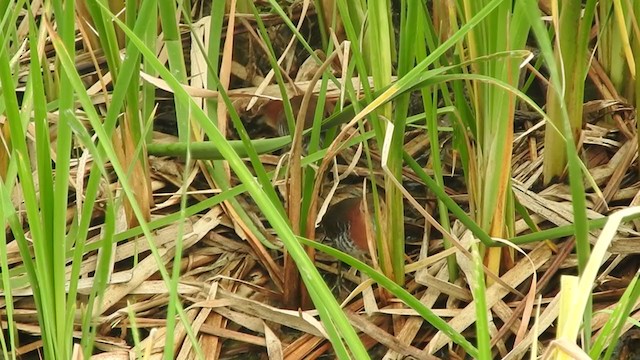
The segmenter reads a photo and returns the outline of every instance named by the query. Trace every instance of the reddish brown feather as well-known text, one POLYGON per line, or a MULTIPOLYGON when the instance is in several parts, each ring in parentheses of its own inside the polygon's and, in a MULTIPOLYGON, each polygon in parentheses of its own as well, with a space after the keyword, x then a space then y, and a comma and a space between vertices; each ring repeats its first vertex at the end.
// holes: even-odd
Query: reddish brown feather
MULTIPOLYGON (((369 252, 368 248, 367 233, 367 220, 362 196, 343 200, 330 207, 322 221, 327 241, 340 250, 354 256, 358 257, 369 252)), ((374 216, 373 211, 373 202, 371 198, 367 198, 367 204, 369 208, 368 214, 370 219, 374 216)))

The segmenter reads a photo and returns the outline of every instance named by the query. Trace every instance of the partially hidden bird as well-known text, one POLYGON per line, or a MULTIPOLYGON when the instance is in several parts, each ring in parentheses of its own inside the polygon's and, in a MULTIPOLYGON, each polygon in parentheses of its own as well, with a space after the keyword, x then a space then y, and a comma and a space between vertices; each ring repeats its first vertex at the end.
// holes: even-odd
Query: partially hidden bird
MULTIPOLYGON (((267 125, 276 130, 278 136, 284 136, 289 135, 289 129, 287 119, 285 114, 283 102, 279 100, 274 100, 266 104, 263 109, 264 115, 267 125)), ((313 95, 310 98, 309 104, 304 115, 304 130, 313 127, 314 115, 317 104, 317 96, 313 95)), ((294 116, 297 118, 301 108, 303 97, 303 95, 298 95, 289 99, 291 104, 294 116)))
POLYGON ((363 259, 369 252, 367 236, 367 227, 371 232, 375 231, 375 223, 373 219, 375 215, 373 196, 369 195, 366 199, 367 209, 365 212, 365 198, 361 196, 344 199, 329 207, 321 223, 325 236, 324 241, 337 249, 357 258, 363 259))

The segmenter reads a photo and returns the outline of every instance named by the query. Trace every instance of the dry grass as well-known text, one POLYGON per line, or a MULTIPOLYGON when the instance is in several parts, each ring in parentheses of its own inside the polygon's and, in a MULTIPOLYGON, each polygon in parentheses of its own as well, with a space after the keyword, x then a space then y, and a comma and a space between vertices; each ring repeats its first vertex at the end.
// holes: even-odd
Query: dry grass
MULTIPOLYGON (((285 308, 283 301, 285 287, 282 244, 269 229, 266 220, 249 196, 241 193, 237 199, 261 233, 258 237, 228 203, 200 210, 186 217, 183 224, 171 223, 156 227, 154 241, 169 272, 178 265, 182 271, 178 291, 190 323, 207 358, 246 359, 300 359, 331 358, 333 353, 325 331, 313 310, 299 311, 285 308), (179 233, 183 239, 181 263, 174 262, 175 240, 179 233), (277 250, 266 248, 259 237, 265 237, 277 250)), ((536 344, 545 348, 554 337, 559 308, 559 276, 577 273, 572 238, 523 245, 515 263, 486 290, 491 324, 491 342, 496 358, 521 359, 536 344)), ((141 335, 140 352, 150 351, 150 358, 160 358, 165 341, 174 341, 177 359, 190 359, 196 356, 183 328, 179 323, 172 339, 165 338, 165 319, 169 294, 146 242, 139 234, 118 236, 108 285, 95 319, 98 325, 95 359, 127 359, 135 353, 129 313, 135 314, 135 326, 141 335)), ((588 79, 599 91, 585 106, 585 124, 580 143, 580 153, 600 191, 588 188, 588 217, 594 220, 618 209, 640 204, 640 183, 637 170, 637 139, 633 109, 609 90, 607 76, 594 65, 588 79)), ((407 202, 406 289, 470 340, 474 338, 474 302, 469 287, 473 272, 469 252, 455 251, 461 247, 468 250, 473 237, 459 222, 452 222, 452 234, 458 242, 452 249, 444 251, 442 235, 426 224, 423 216, 407 202), (454 251, 463 274, 455 283, 449 281, 445 257, 454 251)), ((464 354, 458 346, 447 347, 449 340, 415 313, 370 281, 346 271, 336 295, 345 300, 343 309, 373 358, 464 358, 464 354)), ((562 182, 543 189, 541 185, 544 131, 540 118, 524 110, 516 116, 513 156, 512 181, 514 194, 540 229, 572 224, 571 192, 562 182)), ((621 229, 608 251, 608 257, 595 283, 592 335, 597 336, 617 300, 638 271, 640 222, 634 220, 621 229)), ((229 70, 231 94, 253 94, 266 75, 266 60, 247 17, 237 17, 235 41, 223 64, 229 70)), ((157 221, 179 211, 185 168, 181 157, 159 157, 150 152, 148 174, 140 170, 131 181, 135 185, 141 176, 148 176, 154 200, 147 202, 151 221, 157 221)), ((18 353, 30 359, 42 345, 30 287, 25 286, 14 289, 14 318, 20 334, 18 353)), ((339 152, 337 173, 349 173, 340 183, 336 200, 345 193, 357 193, 371 171, 354 147, 339 152)), ((169 92, 161 80, 144 79, 158 87, 158 102, 153 143, 175 142, 175 113, 169 92)), ((107 66, 99 53, 78 52, 77 65, 97 109, 104 112, 108 107, 97 73, 107 66)), ((442 135, 446 191, 462 208, 467 208, 467 193, 459 163, 451 150, 451 140, 442 135)), ((96 245, 102 220, 101 199, 96 202, 92 235, 83 258, 78 303, 80 309, 92 284, 97 258, 96 245)), ((234 102, 253 138, 276 136, 276 131, 261 117, 270 102, 263 99, 251 110, 246 110, 248 98, 238 96, 234 102)), ((200 166, 188 176, 188 205, 195 205, 220 192, 200 166)), ((420 130, 407 131, 406 150, 428 168, 430 162, 428 137, 420 130)), ((404 184, 427 210, 435 212, 436 201, 416 174, 406 167, 404 184)), ((331 285, 335 284, 337 268, 334 260, 319 254, 316 264, 331 285)), ((88 176, 87 158, 72 159, 71 184, 78 183, 88 176)), ((275 16, 267 17, 276 43, 286 43, 288 33, 275 16)), ((626 326, 619 354, 633 351, 636 333, 630 321, 626 326)), ((207 91, 197 92, 198 80, 194 70, 203 63, 191 56, 191 95, 209 97, 207 91)), ((293 78, 304 60, 293 50, 283 66, 293 78)), ((268 171, 278 168, 284 150, 259 157, 268 171)), ((15 239, 8 242, 9 267, 17 268, 22 262, 15 239)), ((370 149, 375 173, 381 177, 379 148, 370 149)), ((318 25, 311 14, 304 24, 307 33, 316 36, 318 25)), ((133 225, 123 211, 117 228, 120 233, 133 225)), ((515 221, 517 236, 531 231, 523 219, 515 221)), ((20 58, 22 72, 27 70, 30 53, 26 52, 20 58)), ((334 180, 328 176, 321 197, 325 197, 334 180)), ((186 32, 182 37, 185 48, 192 49, 191 39, 186 32)), ((118 189, 119 183, 114 176, 104 188, 118 189)), ((51 135, 55 143, 56 121, 51 113, 51 135)), ((331 88, 327 94, 334 102, 340 94, 331 88)), ((68 220, 74 215, 76 203, 69 203, 68 220)), ((19 206, 22 194, 14 192, 14 205, 19 206)), ((591 230, 590 237, 593 244, 601 231, 591 230)), ((274 183, 280 192, 287 191, 282 181, 274 183)), ((276 88, 269 88, 263 93, 278 95, 276 88)), ((304 80, 297 79, 300 89, 305 89, 304 80)), ((631 316, 638 321, 640 313, 634 310, 631 316)), ((47 45, 49 59, 55 55, 47 45)))

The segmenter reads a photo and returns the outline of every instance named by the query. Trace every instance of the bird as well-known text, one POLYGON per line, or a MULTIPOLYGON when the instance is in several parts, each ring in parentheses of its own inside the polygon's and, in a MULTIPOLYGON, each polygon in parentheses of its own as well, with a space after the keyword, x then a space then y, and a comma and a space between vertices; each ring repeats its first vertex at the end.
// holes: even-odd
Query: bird
POLYGON ((365 211, 364 205, 365 201, 363 196, 353 197, 347 198, 329 207, 321 222, 321 226, 324 232, 324 241, 333 247, 354 257, 363 260, 369 252, 367 236, 367 226, 372 232, 376 230, 374 220, 375 213, 373 196, 368 195, 366 199, 368 211, 365 211), (367 214, 368 212, 369 218, 367 219, 367 214))
MULTIPOLYGON (((263 116, 266 122, 266 124, 275 130, 278 136, 285 136, 289 135, 289 131, 288 122, 285 114, 283 102, 279 100, 272 100, 263 107, 263 116)), ((314 115, 317 103, 317 96, 312 95, 304 117, 304 130, 313 127, 314 115)), ((297 118, 299 112, 302 104, 303 94, 291 97, 290 100, 294 116, 297 118)))

